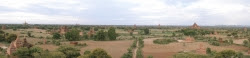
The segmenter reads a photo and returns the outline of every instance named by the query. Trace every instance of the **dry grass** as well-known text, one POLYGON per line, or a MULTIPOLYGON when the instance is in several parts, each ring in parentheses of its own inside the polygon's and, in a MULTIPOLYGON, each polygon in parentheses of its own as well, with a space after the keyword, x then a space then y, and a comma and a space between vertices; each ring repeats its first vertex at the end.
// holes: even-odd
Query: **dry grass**
MULTIPOLYGON (((127 50, 130 46, 132 44, 132 40, 126 40, 122 41, 77 41, 80 43, 86 43, 88 46, 81 48, 81 53, 85 53, 83 52, 87 50, 92 51, 93 49, 100 48, 101 48, 107 51, 109 55, 110 54, 112 57, 113 58, 120 58, 123 54, 127 52, 127 50)), ((69 42, 63 42, 63 45, 65 43, 66 45, 70 43, 69 42)))
POLYGON ((155 44, 154 45, 153 40, 158 38, 154 38, 150 39, 144 39, 145 43, 144 41, 144 45, 145 45, 143 49, 144 55, 144 57, 146 57, 150 55, 154 56, 156 58, 172 58, 172 56, 179 52, 184 51, 184 50, 189 52, 195 50, 197 50, 198 49, 200 44, 203 44, 204 48, 210 47, 213 50, 219 51, 226 50, 233 50, 237 51, 246 52, 244 51, 248 49, 248 48, 241 46, 234 45, 226 46, 213 46, 209 44, 206 42, 199 42, 187 43, 185 44, 186 46, 183 45, 183 43, 177 43, 179 42, 172 43, 165 45, 155 44))

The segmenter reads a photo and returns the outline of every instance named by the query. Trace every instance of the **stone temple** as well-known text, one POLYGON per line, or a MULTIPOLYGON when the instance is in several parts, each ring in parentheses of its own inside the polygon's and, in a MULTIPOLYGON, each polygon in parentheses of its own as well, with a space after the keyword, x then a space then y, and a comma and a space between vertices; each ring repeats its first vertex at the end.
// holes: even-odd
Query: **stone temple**
POLYGON ((65 34, 68 30, 66 26, 61 26, 60 29, 59 33, 60 31, 60 34, 65 34))
POLYGON ((22 42, 22 40, 21 40, 17 37, 18 38, 14 41, 12 41, 10 45, 7 49, 7 53, 8 55, 12 55, 12 53, 14 53, 17 49, 21 47, 25 47, 29 48, 33 46, 33 45, 27 42, 25 37, 22 42))
POLYGON ((2 30, 5 30, 6 28, 6 26, 4 25, 2 25, 2 30))
POLYGON ((200 29, 200 28, 195 22, 191 27, 191 29, 200 29))

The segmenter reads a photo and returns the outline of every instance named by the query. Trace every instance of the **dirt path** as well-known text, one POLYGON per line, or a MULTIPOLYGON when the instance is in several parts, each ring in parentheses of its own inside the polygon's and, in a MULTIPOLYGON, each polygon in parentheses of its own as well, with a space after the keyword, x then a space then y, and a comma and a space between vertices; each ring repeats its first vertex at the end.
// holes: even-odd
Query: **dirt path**
POLYGON ((134 49, 133 56, 133 58, 136 58, 136 54, 139 46, 138 42, 139 43, 137 40, 135 51, 134 49))

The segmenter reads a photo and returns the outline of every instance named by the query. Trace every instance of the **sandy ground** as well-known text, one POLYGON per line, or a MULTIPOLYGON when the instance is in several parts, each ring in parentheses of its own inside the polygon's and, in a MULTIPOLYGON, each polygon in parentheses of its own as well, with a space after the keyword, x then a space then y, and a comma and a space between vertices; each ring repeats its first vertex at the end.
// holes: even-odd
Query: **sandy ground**
POLYGON ((146 57, 150 55, 154 56, 154 58, 172 58, 172 56, 181 51, 185 51, 184 50, 188 52, 193 51, 198 49, 200 44, 201 44, 205 47, 204 48, 210 47, 213 50, 219 51, 226 50, 233 50, 237 51, 246 52, 244 51, 248 49, 248 48, 241 46, 234 45, 228 46, 214 46, 210 45, 206 42, 200 42, 186 43, 184 47, 183 43, 180 43, 176 42, 164 45, 156 44, 153 43, 153 40, 158 38, 152 38, 150 39, 144 39, 144 45, 145 45, 143 49, 144 57, 146 57))
MULTIPOLYGON (((86 43, 88 46, 81 48, 81 51, 79 52, 84 53, 84 51, 88 50, 92 51, 92 50, 97 48, 101 48, 107 51, 108 54, 112 56, 112 58, 120 58, 124 53, 128 52, 127 49, 129 48, 133 41, 131 40, 127 40, 123 41, 77 41, 80 43, 86 43)), ((64 42, 68 44, 70 42, 64 42)))
POLYGON ((244 40, 248 40, 249 39, 235 39, 234 42, 236 44, 243 44, 243 42, 244 40))

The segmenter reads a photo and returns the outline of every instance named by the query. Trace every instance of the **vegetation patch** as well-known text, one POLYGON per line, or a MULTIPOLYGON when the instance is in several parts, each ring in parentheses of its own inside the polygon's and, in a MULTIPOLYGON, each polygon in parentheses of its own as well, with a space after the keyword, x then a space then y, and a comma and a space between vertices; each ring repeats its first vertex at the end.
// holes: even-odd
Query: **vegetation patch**
POLYGON ((157 39, 153 41, 153 43, 158 44, 168 44, 172 42, 178 42, 176 40, 172 39, 157 39))

